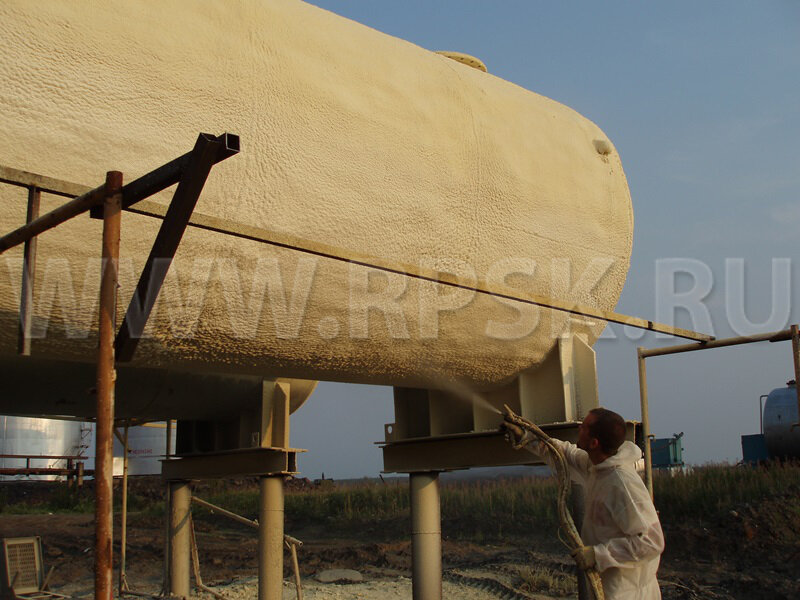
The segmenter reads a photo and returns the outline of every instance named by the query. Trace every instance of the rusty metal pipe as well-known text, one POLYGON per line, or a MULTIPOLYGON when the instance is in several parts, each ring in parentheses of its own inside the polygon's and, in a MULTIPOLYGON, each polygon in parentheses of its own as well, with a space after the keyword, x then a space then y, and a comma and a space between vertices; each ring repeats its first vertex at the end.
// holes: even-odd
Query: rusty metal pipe
POLYGON ((111 600, 113 595, 112 587, 113 463, 114 387, 115 378, 113 345, 116 328, 116 308, 120 235, 122 173, 111 171, 107 173, 105 185, 98 189, 109 192, 104 201, 102 253, 102 275, 100 299, 99 348, 97 366, 97 395, 95 493, 95 598, 99 600, 111 600))
POLYGON ((442 596, 441 522, 440 511, 439 478, 438 473, 411 473, 409 477, 412 527, 412 596, 414 600, 441 600, 442 596))
MULTIPOLYGON (((37 245, 37 238, 33 237, 25 242, 21 290, 18 353, 29 357, 31 349, 31 341, 30 336, 33 311, 33 291, 34 287, 37 245)), ((39 189, 31 186, 28 190, 28 199, 26 220, 28 224, 36 220, 39 216, 41 194, 39 189)))

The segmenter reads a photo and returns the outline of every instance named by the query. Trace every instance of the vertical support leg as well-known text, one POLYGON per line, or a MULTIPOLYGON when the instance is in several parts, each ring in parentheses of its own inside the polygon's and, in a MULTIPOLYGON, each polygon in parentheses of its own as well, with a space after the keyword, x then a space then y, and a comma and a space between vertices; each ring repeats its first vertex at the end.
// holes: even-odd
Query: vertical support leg
POLYGON ((412 527, 412 596, 414 600, 441 600, 442 596, 441 522, 440 512, 439 473, 410 473, 410 496, 412 527))
POLYGON ((123 439, 123 472, 121 496, 121 514, 120 537, 120 560, 118 590, 118 595, 122 596, 124 590, 127 590, 126 571, 127 517, 128 468, 129 464, 128 439, 129 441, 129 427, 126 423, 124 430, 123 439))
POLYGON ((795 384, 797 396, 798 410, 798 423, 792 426, 800 425, 800 330, 797 324, 791 325, 793 359, 795 378, 795 384))
MULTIPOLYGON (((32 305, 37 245, 37 237, 33 237, 24 243, 24 257, 21 290, 20 313, 18 348, 19 354, 29 356, 31 349, 31 340, 30 336, 32 323, 33 303, 32 305)), ((39 217, 40 203, 40 189, 31 186, 28 191, 27 217, 25 222, 29 223, 39 217)))
MULTIPOLYGON (((163 570, 162 595, 167 595, 169 588, 170 543, 170 518, 171 496, 171 489, 168 481, 165 488, 165 507, 164 540, 164 555, 163 570)), ((172 427, 172 420, 166 420, 166 438, 165 461, 170 460, 171 451, 172 427)))
POLYGON ((652 462, 650 438, 649 413, 647 383, 645 358, 642 354, 643 347, 637 348, 638 370, 640 392, 641 418, 644 443, 645 471, 645 482, 651 497, 654 498, 653 483, 652 462))
POLYGON ((258 585, 258 600, 281 600, 283 585, 283 554, 284 532, 284 499, 283 476, 261 476, 260 482, 259 532, 258 549, 259 580, 258 585))
MULTIPOLYGON (((582 532, 585 510, 585 491, 582 485, 572 483, 570 493, 571 507, 571 511, 576 529, 580 532, 582 532)), ((593 598, 585 572, 577 568, 578 600, 592 600, 593 598)))
POLYGON ((289 545, 291 553, 292 563, 295 583, 296 589, 296 594, 297 600, 303 600, 302 590, 302 586, 299 568, 297 553, 297 543, 290 543, 289 545))
POLYGON ((99 328, 99 347, 97 367, 96 445, 95 480, 95 599, 100 600, 111 600, 113 595, 112 582, 112 536, 113 514, 112 496, 113 472, 113 438, 115 363, 113 343, 116 329, 116 309, 120 234, 122 173, 108 171, 106 179, 106 195, 104 203, 102 254, 102 271, 99 328))
POLYGON ((191 532, 190 512, 191 508, 191 487, 189 481, 176 480, 169 482, 170 492, 170 520, 169 585, 169 593, 180 598, 188 598, 190 593, 191 532))

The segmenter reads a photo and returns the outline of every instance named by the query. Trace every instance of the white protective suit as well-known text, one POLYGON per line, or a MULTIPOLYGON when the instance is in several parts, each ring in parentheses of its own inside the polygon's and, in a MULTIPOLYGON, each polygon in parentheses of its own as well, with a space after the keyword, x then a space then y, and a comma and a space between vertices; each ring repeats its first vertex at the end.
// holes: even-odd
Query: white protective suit
MULTIPOLYGON (((636 462, 641 459, 642 453, 638 446, 628 441, 624 442, 615 455, 596 465, 592 464, 587 453, 571 443, 553 440, 562 451, 570 468, 573 481, 584 486, 586 510, 581 534, 584 544, 593 546, 597 563, 596 567, 601 574, 606 600, 659 600, 661 596, 656 574, 664 547, 664 539, 658 516, 646 487, 635 469, 636 462)), ((532 452, 535 447, 527 446, 532 452)))

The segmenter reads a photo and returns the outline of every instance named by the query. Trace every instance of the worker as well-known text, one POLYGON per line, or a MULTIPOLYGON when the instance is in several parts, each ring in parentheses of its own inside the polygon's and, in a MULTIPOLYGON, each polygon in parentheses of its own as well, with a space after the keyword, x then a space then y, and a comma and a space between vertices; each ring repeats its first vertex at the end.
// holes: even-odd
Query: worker
MULTIPOLYGON (((664 547, 663 533, 654 505, 646 487, 635 469, 636 462, 641 459, 642 453, 638 446, 626 440, 626 425, 621 415, 603 408, 596 408, 589 412, 579 427, 577 445, 559 440, 552 440, 564 455, 573 481, 584 487, 586 509, 581 534, 584 545, 571 553, 581 569, 595 568, 600 574, 606 600, 659 600, 661 596, 656 574, 664 547)), ((528 444, 524 446, 550 463, 551 459, 544 443, 528 444)), ((518 444, 533 441, 529 431, 520 438, 512 432, 518 444)))

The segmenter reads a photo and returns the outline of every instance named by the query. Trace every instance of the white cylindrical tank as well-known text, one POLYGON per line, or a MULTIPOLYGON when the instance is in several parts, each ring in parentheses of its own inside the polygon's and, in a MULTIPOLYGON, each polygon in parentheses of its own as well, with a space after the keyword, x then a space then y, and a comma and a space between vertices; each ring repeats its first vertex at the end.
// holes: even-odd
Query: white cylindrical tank
POLYGON ((764 404, 763 423, 764 440, 770 458, 800 458, 800 427, 794 426, 799 422, 798 415, 798 404, 796 386, 795 381, 790 381, 785 387, 773 389, 769 394, 764 404))
MULTIPOLYGON (((556 299, 614 309, 629 267, 633 221, 628 188, 617 151, 597 126, 568 107, 491 75, 296 0, 207 2, 188 9, 184 2, 135 3, 33 2, 10 0, 0 3, 0 36, 5 41, 0 71, 0 125, 9 143, 0 146, 0 163, 96 187, 109 169, 122 170, 127 182, 189 150, 199 131, 239 133, 243 152, 214 168, 196 210, 241 225, 268 229, 369 256, 481 278, 556 299)), ((207 231, 191 229, 185 235, 135 361, 152 366, 425 387, 459 383, 475 388, 492 388, 539 364, 571 323, 594 342, 605 324, 473 294, 207 231)), ((91 361, 95 350, 101 224, 83 216, 39 237, 33 355, 91 361)), ((125 308, 160 222, 126 213, 122 225, 120 312, 125 308)), ((22 250, 15 249, 0 272, 0 357, 15 352, 22 250)), ((0 230, 10 231, 25 220, 24 191, 0 185, 0 230)), ((64 200, 44 199, 43 211, 64 200)))
MULTIPOLYGON (((83 438, 81 423, 74 421, 8 416, 0 416, 0 455, 39 456, 74 456, 85 453, 86 448, 81 447, 88 442, 83 438)), ((29 464, 30 468, 67 468, 67 461, 62 459, 32 458, 29 464)), ((28 464, 25 458, 13 458, 1 457, 0 468, 25 468, 28 464)), ((0 475, 0 479, 23 479, 52 480, 58 478, 53 475, 37 475, 33 476, 17 475, 0 475)))
MULTIPOLYGON (((40 456, 82 456, 85 470, 94 470, 95 444, 93 423, 67 420, 4 416, 0 416, 0 455, 31 456, 30 468, 67 468, 66 460, 34 458, 40 456)), ((161 466, 166 450, 166 422, 157 422, 129 428, 128 435, 129 459, 128 473, 132 476, 161 474, 161 466)), ((123 472, 124 445, 114 436, 114 476, 121 476, 123 472)), ((12 458, 0 457, 0 468, 25 468, 27 464, 26 458, 12 458)), ((45 480, 63 479, 63 477, 52 475, 1 475, 0 479, 22 479, 45 480)), ((170 453, 174 454, 176 441, 173 428, 170 453)))

